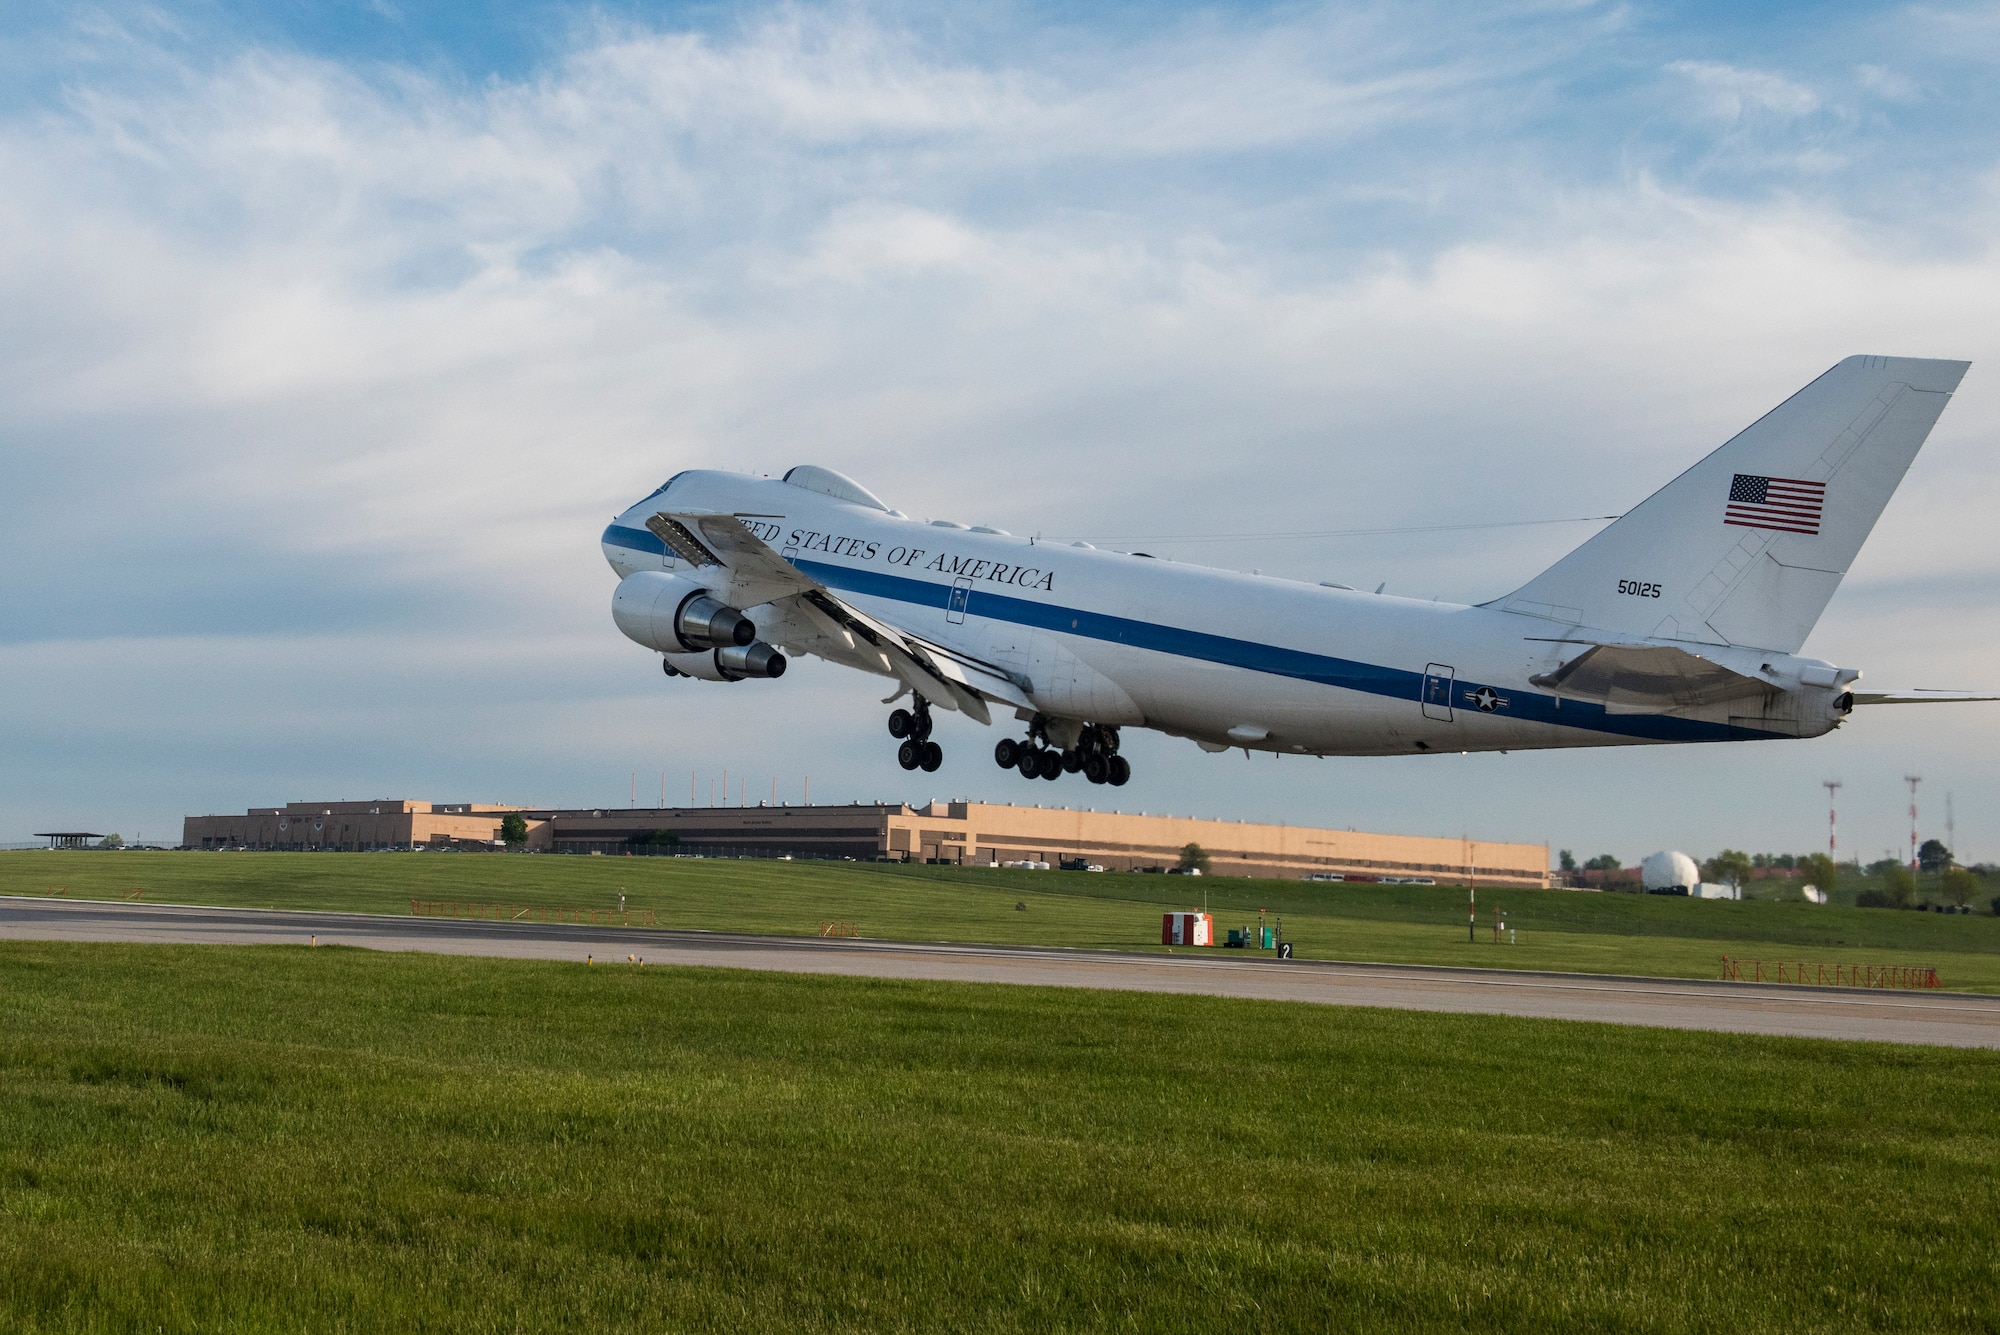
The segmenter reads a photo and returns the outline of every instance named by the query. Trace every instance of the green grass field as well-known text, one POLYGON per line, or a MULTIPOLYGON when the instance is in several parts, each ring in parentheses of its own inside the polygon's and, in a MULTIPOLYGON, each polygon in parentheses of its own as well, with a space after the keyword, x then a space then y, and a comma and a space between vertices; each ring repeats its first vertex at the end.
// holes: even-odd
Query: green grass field
POLYGON ((116 898, 138 887, 148 901, 408 913, 411 899, 610 907, 624 891, 630 907, 655 909, 660 926, 809 936, 825 918, 855 921, 865 935, 882 938, 1157 949, 1161 910, 1209 905, 1220 928, 1255 922, 1260 907, 1283 919, 1286 935, 1305 957, 1700 977, 1717 976, 1721 955, 1833 962, 1930 964, 1950 988, 2000 992, 2000 919, 1751 900, 1738 903, 1568 891, 1482 890, 1478 940, 1467 943, 1464 888, 1334 884, 840 863, 448 854, 0 852, 0 894, 116 898), (1493 944, 1490 911, 1504 905, 1517 944, 1493 944))
POLYGON ((10 1331, 1060 1330, 1989 1331, 2000 1325, 2000 1054, 1137 994, 393 955, 339 949, 121 946, 0 942, 0 1327, 10 1331))

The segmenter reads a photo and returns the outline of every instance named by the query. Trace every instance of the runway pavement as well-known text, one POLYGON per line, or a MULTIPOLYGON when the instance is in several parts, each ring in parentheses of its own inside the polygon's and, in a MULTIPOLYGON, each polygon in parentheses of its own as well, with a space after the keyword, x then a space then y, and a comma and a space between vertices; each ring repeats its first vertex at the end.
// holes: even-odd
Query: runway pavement
POLYGON ((1474 1012, 1714 1031, 1968 1047, 2000 1048, 2000 997, 1948 992, 1901 992, 1323 961, 1288 961, 1230 953, 1166 954, 762 936, 528 923, 485 922, 346 913, 222 908, 0 897, 0 939, 202 944, 335 944, 375 949, 618 964, 636 955, 649 965, 688 965, 889 978, 1038 985, 1189 994, 1448 1012, 1474 1012))

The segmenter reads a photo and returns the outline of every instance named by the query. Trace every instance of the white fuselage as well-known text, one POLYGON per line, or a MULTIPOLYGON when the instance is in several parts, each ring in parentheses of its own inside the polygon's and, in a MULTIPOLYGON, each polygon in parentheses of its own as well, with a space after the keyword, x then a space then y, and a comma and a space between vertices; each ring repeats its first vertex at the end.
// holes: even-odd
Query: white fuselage
MULTIPOLYGON (((1815 736, 1837 727, 1843 716, 1839 689, 1796 684, 1800 659, 1750 648, 1704 645, 1704 655, 1780 684, 1763 696, 1667 711, 1626 712, 1536 687, 1529 678, 1552 671, 1598 635, 1572 623, 1488 607, 1412 600, 913 520, 775 480, 690 471, 626 511, 604 533, 603 552, 621 577, 649 569, 694 574, 644 527, 661 507, 735 515, 785 560, 855 606, 937 644, 1002 668, 1047 718, 1143 727, 1194 739, 1211 749, 1237 747, 1309 754, 1371 755, 1815 736)), ((763 637, 791 652, 847 661, 805 618, 785 614, 782 603, 745 609, 763 637)))

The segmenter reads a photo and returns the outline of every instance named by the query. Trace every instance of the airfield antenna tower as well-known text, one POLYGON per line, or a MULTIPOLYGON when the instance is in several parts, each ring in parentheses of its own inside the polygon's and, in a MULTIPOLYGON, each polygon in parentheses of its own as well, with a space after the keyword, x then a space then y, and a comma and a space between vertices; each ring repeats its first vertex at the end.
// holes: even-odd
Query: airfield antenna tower
POLYGON ((1956 861, 1955 826, 1952 795, 1948 790, 1946 801, 1947 816, 1946 814, 1948 864, 1956 861))
POLYGON ((1912 874, 1916 875, 1919 871, 1918 844, 1918 815, 1917 792, 1922 777, 1915 775, 1904 775, 1905 781, 1910 786, 1910 863, 1912 874))
POLYGON ((1837 863, 1837 791, 1843 786, 1843 782, 1838 780, 1822 781, 1829 794, 1829 859, 1837 863))

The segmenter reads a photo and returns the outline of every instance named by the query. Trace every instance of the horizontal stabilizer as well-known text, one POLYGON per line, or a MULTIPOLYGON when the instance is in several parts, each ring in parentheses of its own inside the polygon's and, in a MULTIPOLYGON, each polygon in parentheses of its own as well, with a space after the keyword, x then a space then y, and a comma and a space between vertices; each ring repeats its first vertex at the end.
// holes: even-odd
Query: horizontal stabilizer
POLYGON ((1627 644, 1595 644, 1554 671, 1530 678, 1532 684, 1562 696, 1600 703, 1612 712, 1660 712, 1768 694, 1775 688, 1770 683, 1738 672, 1699 655, 1676 647, 1627 644))
POLYGON ((1924 688, 1905 688, 1901 689, 1857 689, 1851 692, 1855 705, 1911 703, 1955 703, 2000 701, 2000 695, 1924 688))

